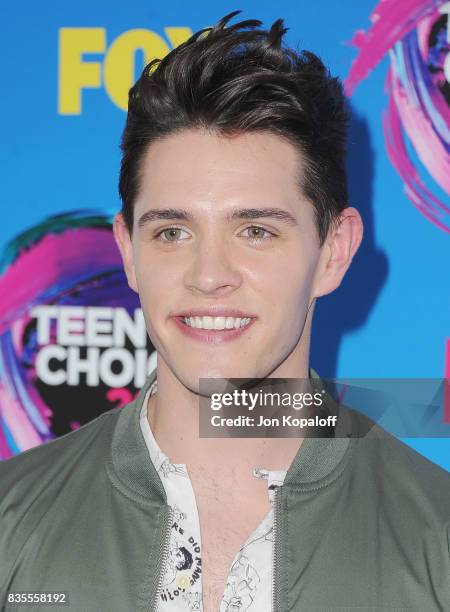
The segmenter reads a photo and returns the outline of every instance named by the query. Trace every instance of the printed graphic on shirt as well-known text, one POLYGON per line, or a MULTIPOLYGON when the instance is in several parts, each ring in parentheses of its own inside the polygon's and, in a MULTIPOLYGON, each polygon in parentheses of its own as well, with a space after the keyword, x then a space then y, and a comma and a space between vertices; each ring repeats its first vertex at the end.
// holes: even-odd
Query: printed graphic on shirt
POLYGON ((183 598, 187 605, 189 611, 196 612, 201 612, 202 608, 201 607, 201 601, 200 594, 197 590, 197 592, 183 593, 183 598))
POLYGON ((244 546, 240 549, 239 553, 243 552, 244 550, 252 544, 264 542, 273 542, 273 526, 269 526, 267 531, 261 534, 255 531, 249 538, 244 546))
POLYGON ((162 474, 167 479, 171 473, 176 475, 181 476, 188 478, 189 477, 186 469, 185 465, 179 464, 174 464, 170 462, 168 458, 162 459, 160 470, 162 474))
POLYGON ((181 511, 179 507, 176 505, 175 505, 172 510, 173 510, 173 516, 175 520, 180 521, 181 521, 187 518, 187 514, 185 512, 181 511))
POLYGON ((260 581, 259 574, 246 556, 241 554, 234 562, 231 568, 224 594, 222 605, 222 609, 226 612, 243 612, 249 608, 253 602, 256 589, 260 581))
POLYGON ((201 560, 201 546, 194 535, 186 527, 188 515, 175 505, 174 509, 174 519, 172 526, 169 553, 166 563, 166 568, 160 597, 163 602, 172 602, 182 597, 191 611, 200 610, 200 593, 195 591, 195 586, 200 577, 202 569, 201 560))

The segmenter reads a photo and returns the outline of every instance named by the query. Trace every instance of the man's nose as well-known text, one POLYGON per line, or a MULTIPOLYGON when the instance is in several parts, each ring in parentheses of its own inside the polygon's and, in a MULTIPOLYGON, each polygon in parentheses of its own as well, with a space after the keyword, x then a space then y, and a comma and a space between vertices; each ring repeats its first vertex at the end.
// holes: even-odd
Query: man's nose
POLYGON ((217 238, 217 236, 209 235, 198 242, 194 250, 189 255, 189 259, 184 278, 186 287, 190 290, 209 295, 220 294, 231 292, 240 286, 242 282, 242 278, 237 259, 232 250, 232 245, 224 239, 217 238))

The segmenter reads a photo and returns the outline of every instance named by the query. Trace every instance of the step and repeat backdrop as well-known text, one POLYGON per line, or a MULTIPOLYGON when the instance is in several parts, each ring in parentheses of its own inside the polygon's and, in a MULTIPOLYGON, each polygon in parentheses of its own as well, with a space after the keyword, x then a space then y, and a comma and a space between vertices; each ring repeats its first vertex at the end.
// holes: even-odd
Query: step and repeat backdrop
MULTIPOLYGON (((340 289, 317 304, 312 340, 311 365, 323 377, 450 378, 450 2, 439 0, 285 0, 274 2, 242 0, 237 6, 223 1, 153 3, 141 0, 129 3, 80 0, 73 4, 47 0, 42 6, 29 1, 4 6, 1 35, 3 76, 1 159, 2 174, 0 244, 0 460, 79 428, 102 412, 131 401, 157 360, 147 335, 137 296, 128 288, 111 232, 111 220, 120 207, 117 189, 120 158, 119 143, 126 116, 128 90, 149 60, 165 55, 199 29, 212 25, 235 8, 243 11, 231 21, 260 18, 266 28, 281 16, 289 29, 284 39, 292 48, 314 50, 345 84, 352 111, 348 157, 351 204, 360 210, 365 224, 364 241, 340 289)), ((450 470, 450 440, 415 437, 404 440, 432 460, 450 470)))

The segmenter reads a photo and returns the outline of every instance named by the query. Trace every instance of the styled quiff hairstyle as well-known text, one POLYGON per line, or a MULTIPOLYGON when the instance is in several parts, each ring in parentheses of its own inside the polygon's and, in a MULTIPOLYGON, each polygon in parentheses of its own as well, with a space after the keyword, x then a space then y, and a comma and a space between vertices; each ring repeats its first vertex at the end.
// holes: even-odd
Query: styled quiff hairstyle
POLYGON ((345 165, 345 151, 348 116, 346 100, 340 80, 332 76, 319 58, 309 51, 296 52, 285 45, 282 39, 288 28, 283 27, 283 19, 277 19, 269 30, 255 29, 263 24, 260 20, 246 20, 227 27, 228 21, 242 11, 236 10, 219 20, 215 26, 202 29, 161 59, 154 59, 145 67, 139 79, 129 91, 128 115, 121 143, 122 157, 119 185, 123 216, 130 235, 133 227, 133 207, 140 188, 141 169, 146 152, 153 141, 189 129, 199 129, 230 137, 248 132, 271 133, 280 136, 297 148, 303 159, 303 172, 296 178, 300 190, 313 204, 320 245, 324 243, 331 225, 336 222, 339 214, 347 205, 347 183, 345 165))

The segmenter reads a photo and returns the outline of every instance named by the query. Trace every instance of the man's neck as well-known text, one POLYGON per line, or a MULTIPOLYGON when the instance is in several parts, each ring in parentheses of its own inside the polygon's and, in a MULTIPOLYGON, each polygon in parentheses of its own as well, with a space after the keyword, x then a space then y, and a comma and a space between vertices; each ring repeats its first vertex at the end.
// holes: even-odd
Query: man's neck
MULTIPOLYGON (((214 473, 225 468, 237 476, 251 473, 254 467, 260 467, 272 470, 285 470, 289 468, 303 440, 299 437, 277 438, 238 438, 234 437, 200 438, 199 433, 199 396, 185 388, 181 383, 171 385, 173 374, 164 367, 157 370, 158 392, 148 400, 147 416, 153 434, 160 448, 169 458, 171 462, 186 464, 191 471, 200 468, 214 473)), ((297 378, 309 378, 309 369, 306 363, 301 372, 297 378)))

